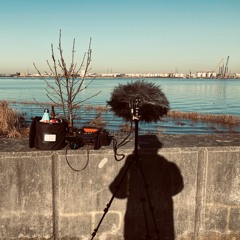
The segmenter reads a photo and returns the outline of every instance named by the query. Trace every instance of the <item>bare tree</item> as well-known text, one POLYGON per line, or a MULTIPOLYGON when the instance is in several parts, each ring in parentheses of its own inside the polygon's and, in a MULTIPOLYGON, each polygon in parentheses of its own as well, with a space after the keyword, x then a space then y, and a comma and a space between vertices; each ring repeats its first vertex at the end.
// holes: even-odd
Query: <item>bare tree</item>
POLYGON ((43 78, 47 86, 45 89, 46 91, 46 95, 50 100, 54 104, 62 107, 64 117, 68 120, 70 129, 73 127, 74 111, 78 109, 83 103, 92 98, 100 93, 100 91, 84 99, 80 99, 81 92, 89 87, 89 86, 94 80, 94 78, 90 79, 87 83, 83 84, 88 74, 91 69, 90 67, 92 54, 91 43, 91 37, 90 39, 88 49, 84 54, 80 66, 75 61, 75 38, 73 42, 71 58, 71 63, 68 68, 63 55, 62 41, 61 38, 61 31, 60 29, 59 38, 59 43, 58 48, 60 60, 56 60, 54 51, 53 44, 51 44, 52 59, 52 66, 47 59, 47 63, 50 73, 46 72, 44 75, 40 72, 34 62, 33 64, 38 73, 42 78, 47 76, 55 80, 54 82, 47 80, 49 79, 43 78))

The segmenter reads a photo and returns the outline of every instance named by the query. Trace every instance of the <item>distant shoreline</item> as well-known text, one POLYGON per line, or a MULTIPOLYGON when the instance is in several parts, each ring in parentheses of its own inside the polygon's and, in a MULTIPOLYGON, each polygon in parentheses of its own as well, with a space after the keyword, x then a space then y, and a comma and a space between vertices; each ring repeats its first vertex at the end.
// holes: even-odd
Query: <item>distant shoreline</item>
MULTIPOLYGON (((222 80, 229 79, 236 79, 236 80, 240 79, 240 75, 239 77, 213 77, 215 78, 207 77, 169 77, 151 76, 115 76, 117 77, 111 76, 86 76, 85 79, 99 78, 100 79, 154 79, 152 78, 157 79, 207 79, 211 80, 218 79, 224 79, 222 80)), ((16 79, 35 78, 39 79, 44 78, 42 79, 50 78, 54 79, 54 77, 52 76, 14 76, 8 76, 0 75, 0 79, 3 78, 12 78, 16 79)), ((82 77, 78 77, 76 78, 80 78, 82 77)))

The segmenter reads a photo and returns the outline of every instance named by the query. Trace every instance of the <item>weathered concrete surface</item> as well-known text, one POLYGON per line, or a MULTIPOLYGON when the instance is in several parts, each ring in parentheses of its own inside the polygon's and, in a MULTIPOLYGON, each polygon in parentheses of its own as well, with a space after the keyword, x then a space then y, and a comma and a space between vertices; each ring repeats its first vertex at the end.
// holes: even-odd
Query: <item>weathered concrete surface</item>
MULTIPOLYGON (((171 148, 175 147, 179 148, 186 147, 211 147, 215 146, 219 147, 224 146, 240 146, 240 142, 239 133, 233 134, 214 134, 206 135, 208 134, 192 135, 191 134, 183 135, 160 134, 156 136, 162 144, 162 148, 171 148)), ((16 138, 15 139, 3 138, 0 137, 0 152, 29 152, 29 150, 34 151, 38 151, 35 149, 29 149, 28 144, 28 139, 16 138)), ((133 145, 133 142, 131 142, 122 148, 132 149, 133 145)))
MULTIPOLYGON (((28 139, 0 139, 0 239, 91 239, 91 235, 102 216, 104 208, 111 198, 114 187, 114 181, 119 175, 121 169, 127 161, 115 161, 112 146, 102 147, 98 150, 90 150, 89 155, 86 147, 76 150, 67 151, 67 158, 71 167, 78 171, 72 170, 67 163, 65 150, 57 151, 42 151, 28 148, 28 139)), ((164 234, 172 239, 182 240, 186 239, 209 240, 220 239, 240 239, 240 134, 231 134, 219 135, 164 135, 158 136, 158 140, 154 137, 140 137, 140 146, 141 160, 146 180, 149 186, 150 199, 157 215, 156 219, 159 224, 161 239, 165 239, 164 234)), ((124 234, 130 235, 136 231, 138 238, 125 237, 125 239, 145 239, 144 219, 142 213, 142 205, 139 201, 138 189, 134 172, 137 168, 133 163, 115 198, 94 239, 124 239, 124 234)), ((124 153, 129 160, 133 149, 133 143, 130 143, 119 149, 119 153, 124 153)), ((154 240, 155 233, 151 231, 154 240)))

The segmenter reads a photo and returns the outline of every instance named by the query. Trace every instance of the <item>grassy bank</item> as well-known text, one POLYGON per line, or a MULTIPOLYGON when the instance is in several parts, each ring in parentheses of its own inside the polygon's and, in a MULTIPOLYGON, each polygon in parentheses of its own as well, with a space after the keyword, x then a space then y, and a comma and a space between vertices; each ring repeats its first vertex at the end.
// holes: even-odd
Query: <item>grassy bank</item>
POLYGON ((223 114, 224 115, 212 114, 202 114, 195 112, 186 112, 174 111, 170 111, 167 115, 169 118, 174 119, 187 119, 195 122, 198 121, 209 123, 221 124, 227 126, 236 126, 240 125, 240 117, 238 116, 229 115, 223 114))
POLYGON ((0 136, 13 137, 19 137, 28 136, 28 133, 29 129, 26 124, 25 118, 24 118, 23 114, 19 113, 15 111, 9 107, 9 103, 6 101, 0 101, 0 136))
MULTIPOLYGON (((27 126, 24 115, 15 111, 8 106, 12 103, 31 104, 30 105, 34 104, 38 104, 46 106, 48 105, 50 106, 53 104, 49 103, 23 102, 0 101, 0 136, 13 137, 27 137, 29 132, 29 126, 27 126)), ((227 115, 207 114, 203 114, 195 112, 187 112, 173 111, 169 111, 166 117, 167 118, 179 121, 186 119, 193 122, 197 122, 210 123, 218 125, 224 125, 225 127, 229 127, 230 130, 233 127, 238 127, 240 124, 240 116, 227 115)), ((95 110, 101 116, 93 121, 95 125, 103 126, 103 120, 100 113, 103 113, 109 111, 109 107, 99 106, 93 106, 89 105, 85 107, 85 112, 95 110)), ((129 130, 128 124, 120 126, 120 131, 124 131, 124 132, 129 130)))

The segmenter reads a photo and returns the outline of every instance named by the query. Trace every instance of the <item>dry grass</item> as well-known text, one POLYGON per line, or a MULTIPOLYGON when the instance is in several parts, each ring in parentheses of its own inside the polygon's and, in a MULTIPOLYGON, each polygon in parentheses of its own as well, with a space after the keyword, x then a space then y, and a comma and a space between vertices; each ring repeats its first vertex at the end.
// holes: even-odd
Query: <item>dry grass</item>
POLYGON ((29 101, 23 101, 7 100, 2 100, 8 102, 10 104, 18 104, 29 105, 33 105, 48 106, 56 106, 54 107, 60 106, 60 105, 52 103, 53 102, 45 102, 29 101))
POLYGON ((26 125, 25 119, 23 115, 18 113, 10 108, 8 102, 6 101, 0 101, 0 135, 6 136, 10 138, 13 138, 20 137, 28 135, 28 131, 29 131, 26 125))
POLYGON ((171 111, 166 115, 170 118, 177 119, 187 119, 193 121, 209 122, 219 124, 227 125, 232 126, 236 126, 240 124, 240 118, 239 116, 227 115, 208 114, 202 114, 194 112, 185 112, 175 111, 171 111))
POLYGON ((103 121, 103 118, 99 116, 100 117, 97 117, 88 124, 88 125, 93 126, 99 127, 103 127, 107 124, 103 121))
MULTIPOLYGON (((9 105, 11 102, 3 100, 4 101, 0 101, 0 136, 2 135, 13 138, 14 137, 24 137, 28 136, 29 131, 29 127, 27 128, 24 116, 10 108, 9 105)), ((200 121, 204 123, 220 124, 230 128, 235 127, 240 125, 240 116, 227 115, 207 114, 203 114, 195 112, 190 112, 170 111, 167 115, 168 118, 175 119, 179 121, 179 125, 185 124, 178 120, 185 119, 195 122, 200 121)), ((86 111, 94 110, 101 113, 102 112, 109 111, 108 107, 100 106, 96 106, 88 105, 84 107, 86 111)), ((106 125, 101 116, 99 116, 91 122, 91 125, 102 127, 106 125)), ((130 131, 130 126, 127 124, 121 124, 119 133, 120 132, 122 133, 130 131)), ((34 102, 29 102, 17 102, 15 103, 30 104, 34 102)))
POLYGON ((131 128, 131 125, 127 123, 120 125, 120 132, 125 133, 127 133, 134 130, 134 127, 131 128))
MULTIPOLYGON (((239 116, 227 115, 207 114, 203 114, 195 112, 186 112, 174 111, 174 110, 168 112, 167 117, 174 119, 187 119, 193 121, 209 122, 219 124, 234 126, 240 125, 240 118, 239 116)), ((104 106, 85 105, 85 111, 89 111, 94 110, 100 113, 109 111, 109 107, 104 106)), ((54 105, 53 103, 45 102, 46 103, 41 103, 34 101, 3 101, 1 102, 11 103, 26 104, 45 105, 43 106, 50 105, 48 106, 54 105)))
POLYGON ((86 111, 89 111, 94 110, 98 112, 107 112, 109 109, 105 106, 98 106, 90 105, 86 105, 85 108, 86 111))
POLYGON ((174 111, 170 111, 170 113, 169 111, 167 115, 169 118, 178 119, 190 119, 194 121, 195 119, 196 121, 199 120, 199 113, 193 112, 186 112, 174 111))
MULTIPOLYGON (((48 106, 52 106, 57 107, 61 106, 60 104, 56 104, 51 102, 45 102, 29 101, 16 101, 12 100, 6 101, 8 100, 3 100, 4 102, 8 102, 10 104, 15 104, 32 105, 36 105, 45 106, 43 107, 48 106)), ((109 108, 106 106, 84 105, 86 106, 79 106, 76 108, 83 108, 87 111, 95 110, 96 111, 104 112, 109 111, 109 108)))

